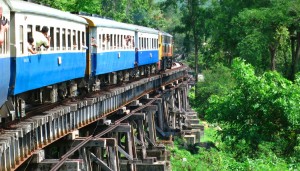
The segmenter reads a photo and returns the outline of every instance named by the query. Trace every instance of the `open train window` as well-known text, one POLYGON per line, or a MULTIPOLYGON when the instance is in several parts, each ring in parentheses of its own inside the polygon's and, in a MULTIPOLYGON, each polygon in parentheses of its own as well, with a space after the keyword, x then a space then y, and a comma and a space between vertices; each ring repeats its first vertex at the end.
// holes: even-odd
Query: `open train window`
POLYGON ((120 35, 118 33, 116 37, 117 37, 117 48, 120 48, 121 43, 120 42, 120 35))
POLYGON ((36 25, 36 31, 40 32, 38 31, 42 30, 40 29, 40 25, 36 25))
POLYGON ((113 38, 113 49, 117 48, 116 47, 117 42, 116 41, 116 35, 114 33, 113 38))
POLYGON ((66 50, 66 29, 63 28, 62 31, 62 50, 66 50))
POLYGON ((147 49, 151 48, 149 46, 149 38, 146 38, 146 49, 147 49))
POLYGON ((50 27, 50 38, 51 36, 50 43, 50 50, 53 51, 54 49, 54 27, 50 27))
POLYGON ((82 42, 82 46, 86 46, 85 41, 85 33, 86 32, 82 31, 82 40, 81 38, 82 42))
POLYGON ((73 30, 72 33, 72 42, 73 46, 72 49, 75 50, 76 50, 77 46, 76 37, 76 30, 73 30))
POLYGON ((78 42, 78 46, 77 46, 79 51, 80 49, 81 51, 81 45, 80 41, 81 43, 80 31, 77 32, 77 37, 78 41, 76 42, 78 42))
POLYGON ((56 46, 57 50, 60 50, 60 39, 61 41, 60 34, 60 28, 57 28, 56 31, 56 46))
POLYGON ((102 37, 100 33, 98 36, 98 48, 102 49, 101 48, 102 46, 101 47, 102 42, 101 37, 102 37))
POLYGON ((114 35, 110 34, 110 48, 108 49, 112 49, 113 45, 113 40, 114 42, 113 37, 113 36, 114 35))
POLYGON ((21 54, 24 54, 24 37, 23 30, 24 32, 23 27, 23 25, 20 25, 19 32, 20 47, 20 50, 21 54))
POLYGON ((32 29, 32 25, 28 25, 27 28, 27 38, 32 37, 33 37, 32 29))
POLYGON ((139 49, 143 48, 142 47, 142 38, 139 38, 139 49))
POLYGON ((9 51, 9 46, 10 46, 8 37, 9 33, 8 34, 9 29, 8 29, 1 34, 5 34, 2 36, 4 36, 4 40, 3 41, 0 45, 0 54, 7 54, 9 51))
POLYGON ((27 43, 29 38, 33 38, 32 27, 32 25, 27 25, 27 43))
POLYGON ((68 46, 67 50, 71 50, 71 31, 69 28, 67 31, 67 48, 68 46))
POLYGON ((120 35, 120 47, 123 49, 125 49, 124 42, 122 41, 126 40, 124 38, 125 35, 120 35))
POLYGON ((132 47, 130 48, 135 48, 135 36, 132 36, 132 45, 131 43, 132 47))
POLYGON ((102 50, 106 50, 105 49, 107 46, 107 40, 105 36, 107 35, 103 34, 102 35, 102 50))

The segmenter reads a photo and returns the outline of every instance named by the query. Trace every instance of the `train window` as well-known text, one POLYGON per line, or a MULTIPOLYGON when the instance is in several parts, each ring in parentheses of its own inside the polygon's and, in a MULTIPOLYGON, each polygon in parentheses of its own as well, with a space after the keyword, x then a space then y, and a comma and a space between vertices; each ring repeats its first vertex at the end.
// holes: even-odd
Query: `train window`
POLYGON ((152 41, 152 45, 153 49, 156 49, 155 44, 155 40, 157 39, 153 38, 152 41))
POLYGON ((81 51, 81 45, 80 41, 81 43, 80 31, 77 32, 77 37, 78 41, 77 39, 78 45, 79 46, 77 46, 79 51, 80 49, 81 51))
POLYGON ((38 25, 36 25, 36 31, 40 31, 40 26, 38 25))
POLYGON ((2 43, 0 43, 0 53, 2 54, 6 54, 8 53, 10 44, 9 43, 9 37, 8 37, 9 35, 8 30, 10 29, 5 30, 3 33, 2 31, 3 37, 4 39, 2 43))
POLYGON ((72 33, 72 40, 73 46, 73 50, 76 50, 77 46, 76 37, 76 30, 73 30, 72 33))
POLYGON ((167 53, 167 44, 165 43, 163 47, 164 47, 164 53, 167 53))
POLYGON ((54 49, 54 37, 53 39, 54 35, 54 27, 50 27, 50 38, 51 36, 50 43, 50 50, 53 51, 54 49))
POLYGON ((62 31, 62 50, 66 50, 66 29, 63 28, 62 31))
POLYGON ((23 32, 24 30, 23 29, 23 25, 20 25, 19 32, 20 30, 19 34, 20 34, 19 40, 20 38, 20 50, 21 54, 24 54, 24 36, 23 32))
POLYGON ((149 38, 146 38, 146 49, 150 49, 149 38))
POLYGON ((113 38, 114 43, 113 47, 114 46, 113 48, 115 49, 117 46, 117 36, 118 35, 114 34, 114 40, 113 38))
POLYGON ((136 47, 135 46, 134 42, 135 38, 136 37, 132 36, 132 48, 136 47))
POLYGON ((56 47, 57 49, 55 50, 60 50, 60 39, 61 41, 60 33, 60 28, 56 28, 56 47))
POLYGON ((139 37, 139 47, 137 48, 142 49, 142 38, 139 37))
POLYGON ((105 37, 105 34, 102 34, 102 50, 105 50, 106 45, 107 41, 105 37))
POLYGON ((67 43, 66 43, 68 46, 67 50, 71 50, 71 31, 69 28, 67 31, 67 43))
POLYGON ((81 38, 82 42, 82 46, 86 46, 85 41, 85 33, 86 32, 82 31, 82 40, 81 38))
POLYGON ((101 48, 102 46, 101 47, 102 42, 101 37, 102 37, 100 33, 98 36, 98 48, 102 49, 101 48))
POLYGON ((114 35, 110 34, 110 48, 108 49, 112 49, 113 45, 113 36, 114 35))
POLYGON ((123 49, 125 49, 124 42, 122 42, 126 39, 124 39, 125 35, 120 35, 120 47, 123 49))
POLYGON ((69 28, 67 31, 67 48, 68 46, 67 50, 71 50, 71 31, 69 28))
POLYGON ((120 35, 117 35, 117 48, 120 48, 121 43, 120 42, 120 35))
POLYGON ((32 25, 28 25, 27 28, 27 38, 32 37, 33 37, 32 30, 32 25))

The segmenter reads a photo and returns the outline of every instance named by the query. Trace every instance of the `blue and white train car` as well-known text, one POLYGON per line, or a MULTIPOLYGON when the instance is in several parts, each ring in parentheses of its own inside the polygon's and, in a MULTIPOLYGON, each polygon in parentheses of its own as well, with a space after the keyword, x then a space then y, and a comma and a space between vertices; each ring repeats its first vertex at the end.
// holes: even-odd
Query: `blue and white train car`
POLYGON ((138 43, 137 62, 138 66, 149 65, 153 65, 159 62, 159 49, 158 45, 159 31, 154 29, 141 26, 137 26, 136 38, 136 42, 138 43))
POLYGON ((89 42, 90 56, 87 57, 92 59, 91 60, 90 69, 90 74, 93 76, 119 71, 126 70, 134 67, 135 61, 135 51, 134 42, 136 27, 133 25, 122 23, 112 20, 102 18, 98 17, 88 16, 81 16, 86 19, 89 25, 89 30, 90 44, 89 42))
POLYGON ((76 15, 39 5, 22 1, 11 0, 10 3, 13 27, 11 31, 14 32, 11 42, 12 55, 15 59, 12 66, 13 75, 12 78, 12 83, 14 87, 12 94, 15 95, 32 90, 59 83, 78 78, 82 78, 85 76, 86 62, 86 50, 84 49, 86 38, 86 20, 76 15), (40 49, 37 54, 31 54, 28 50, 28 45, 27 40, 29 36, 35 37, 38 31, 40 31, 43 26, 47 26, 49 29, 48 33, 51 37, 50 47, 48 49, 44 48, 40 49))
POLYGON ((7 1, 0 0, 0 109, 7 99, 9 90, 9 89, 11 65, 10 54, 10 46, 9 48, 10 42, 9 38, 10 28, 10 12, 9 7, 6 2, 7 1))

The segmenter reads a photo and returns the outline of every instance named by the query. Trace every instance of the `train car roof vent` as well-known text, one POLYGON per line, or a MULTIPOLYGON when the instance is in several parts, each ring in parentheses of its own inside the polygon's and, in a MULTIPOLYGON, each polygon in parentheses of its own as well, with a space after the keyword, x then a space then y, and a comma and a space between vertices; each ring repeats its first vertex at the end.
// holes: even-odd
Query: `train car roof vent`
POLYGON ((80 11, 78 12, 72 12, 70 13, 80 15, 87 16, 92 16, 92 14, 86 12, 80 11))

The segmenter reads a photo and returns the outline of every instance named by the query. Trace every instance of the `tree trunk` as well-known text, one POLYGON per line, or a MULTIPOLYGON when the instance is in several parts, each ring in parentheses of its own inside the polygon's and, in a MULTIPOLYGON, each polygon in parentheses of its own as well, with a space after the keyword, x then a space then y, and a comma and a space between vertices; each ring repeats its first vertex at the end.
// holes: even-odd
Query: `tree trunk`
POLYGON ((270 44, 269 49, 271 57, 271 70, 274 71, 276 70, 276 47, 271 45, 270 44))
POLYGON ((198 40, 196 32, 195 34, 196 30, 194 26, 193 28, 194 39, 195 53, 195 69, 196 79, 195 77, 196 80, 194 81, 198 82, 198 40))
POLYGON ((298 66, 299 59, 300 53, 300 32, 297 32, 296 39, 295 37, 291 37, 291 43, 292 57, 291 70, 290 79, 293 80, 295 79, 295 74, 297 73, 298 69, 297 70, 298 66))

